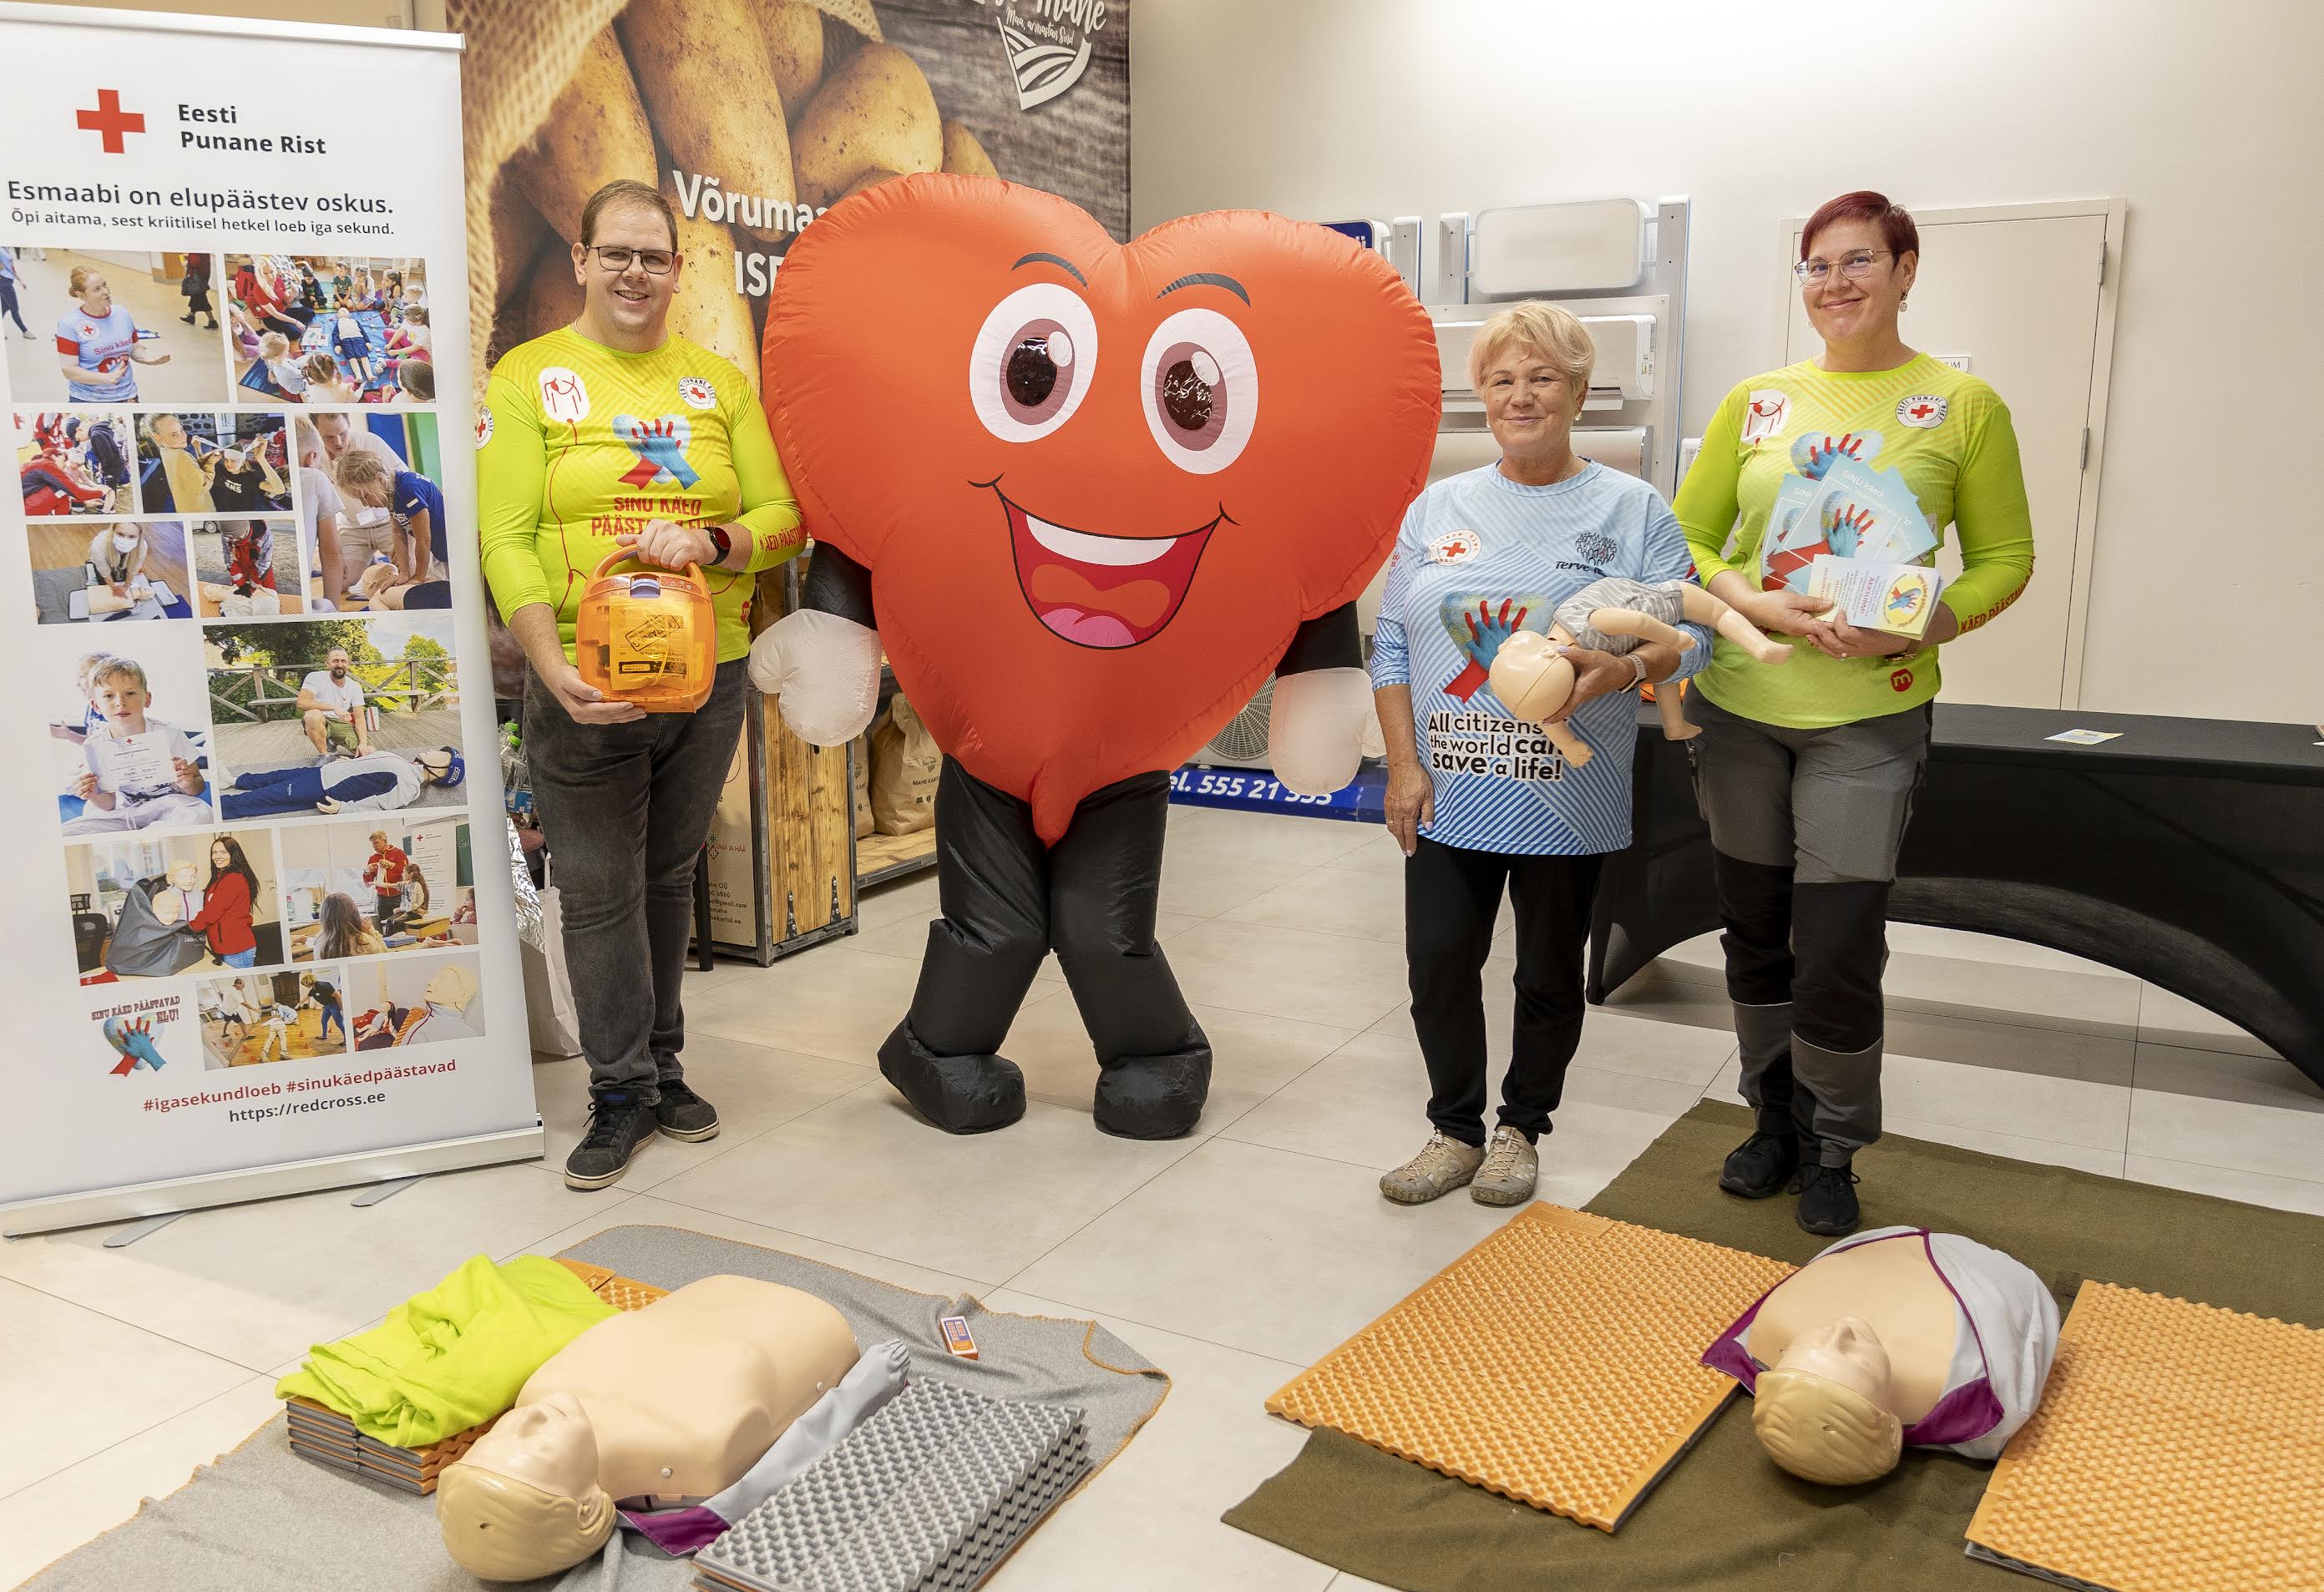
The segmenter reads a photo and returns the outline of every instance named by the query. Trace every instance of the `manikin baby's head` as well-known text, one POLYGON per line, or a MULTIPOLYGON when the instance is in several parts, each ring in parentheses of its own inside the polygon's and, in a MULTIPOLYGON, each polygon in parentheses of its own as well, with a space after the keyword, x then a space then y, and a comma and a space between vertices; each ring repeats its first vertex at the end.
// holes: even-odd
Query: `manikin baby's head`
POLYGON ((558 1573, 597 1553, 616 1527, 614 1507, 598 1482, 599 1457, 594 1430, 577 1398, 560 1393, 512 1409, 439 1477, 436 1497, 439 1526, 448 1554, 462 1568, 485 1580, 521 1581, 558 1573))
POLYGON ((1857 1317, 1844 1317, 1797 1333, 1774 1367, 1757 1376, 1753 1410, 1754 1431, 1770 1457, 1785 1470, 1806 1480, 1830 1486, 1853 1486, 1879 1478, 1895 1467, 1902 1452, 1902 1422, 1892 1407, 1889 1357, 1870 1325, 1857 1317))

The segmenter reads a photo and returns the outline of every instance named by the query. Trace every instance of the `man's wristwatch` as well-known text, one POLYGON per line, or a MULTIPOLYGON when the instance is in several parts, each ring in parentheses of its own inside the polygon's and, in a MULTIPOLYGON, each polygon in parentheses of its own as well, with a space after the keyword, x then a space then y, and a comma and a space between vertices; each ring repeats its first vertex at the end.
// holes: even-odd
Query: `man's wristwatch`
POLYGON ((1624 689, 1635 689, 1646 682, 1648 671, 1646 662, 1638 651, 1634 651, 1625 656, 1635 670, 1633 678, 1624 689))
POLYGON ((714 563, 723 565, 730 555, 732 545, 731 538, 723 525, 712 525, 706 528, 706 531, 715 548, 714 563))

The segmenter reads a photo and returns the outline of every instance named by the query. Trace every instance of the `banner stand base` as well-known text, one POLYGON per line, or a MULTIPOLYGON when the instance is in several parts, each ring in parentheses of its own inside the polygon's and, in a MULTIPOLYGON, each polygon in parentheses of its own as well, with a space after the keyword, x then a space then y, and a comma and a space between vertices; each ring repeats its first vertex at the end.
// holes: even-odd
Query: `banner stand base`
POLYGON ((194 1210, 337 1188, 413 1179, 431 1173, 544 1157, 546 1132, 537 1118, 530 1127, 417 1145, 14 1202, 0 1206, 0 1236, 13 1238, 93 1225, 181 1214, 194 1210))

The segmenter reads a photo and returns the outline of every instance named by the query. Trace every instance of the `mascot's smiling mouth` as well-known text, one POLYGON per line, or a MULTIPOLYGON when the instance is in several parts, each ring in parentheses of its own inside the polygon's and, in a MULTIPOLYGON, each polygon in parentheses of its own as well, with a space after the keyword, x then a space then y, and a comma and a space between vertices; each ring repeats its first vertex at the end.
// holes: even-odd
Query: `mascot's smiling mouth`
POLYGON ((1101 649, 1126 649, 1148 640, 1167 627, 1182 605, 1210 537, 1221 523, 1232 523, 1222 510, 1212 521, 1189 533, 1157 538, 1110 536, 1067 529, 1034 517, 1001 492, 995 482, 978 484, 991 487, 1006 512, 1020 591, 1035 616, 1052 632, 1073 644, 1101 649))

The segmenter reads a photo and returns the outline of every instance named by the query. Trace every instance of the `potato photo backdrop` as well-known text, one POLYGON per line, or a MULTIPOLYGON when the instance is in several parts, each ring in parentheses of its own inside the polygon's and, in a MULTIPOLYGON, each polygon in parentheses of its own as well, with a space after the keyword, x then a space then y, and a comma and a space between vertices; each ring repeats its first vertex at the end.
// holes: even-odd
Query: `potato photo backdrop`
POLYGON ((587 195, 616 177, 655 183, 677 207, 685 264, 671 329, 732 360, 758 389, 760 341, 772 269, 800 228, 850 193, 897 174, 937 170, 993 175, 1057 193, 1085 207, 1120 240, 1129 225, 1129 0, 593 0, 545 7, 534 0, 449 0, 448 25, 465 34, 466 164, 476 383, 501 352, 571 321, 580 302, 567 256, 587 195))

